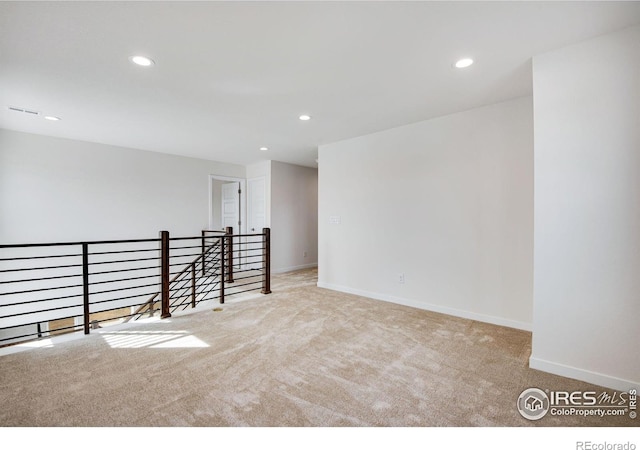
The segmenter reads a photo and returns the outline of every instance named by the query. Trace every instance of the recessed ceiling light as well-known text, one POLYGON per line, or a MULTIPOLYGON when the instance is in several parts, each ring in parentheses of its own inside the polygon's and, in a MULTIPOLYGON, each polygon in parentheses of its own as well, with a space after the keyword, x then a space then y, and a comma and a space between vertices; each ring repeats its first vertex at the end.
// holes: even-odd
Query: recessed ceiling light
POLYGON ((307 121, 311 119, 311 116, 304 114, 299 116, 299 119, 303 121, 307 121))
POLYGON ((260 147, 260 150, 262 151, 266 151, 269 149, 266 147, 260 147))
POLYGON ((155 64, 153 60, 149 58, 144 56, 136 55, 137 56, 132 56, 129 58, 131 62, 140 66, 142 66, 146 67, 151 66, 155 64))
POLYGON ((59 121, 62 120, 58 117, 54 116, 46 116, 44 117, 46 120, 55 121, 59 121))
POLYGON ((474 63, 473 59, 469 58, 464 58, 459 60, 453 65, 457 68, 465 68, 470 66, 474 63))

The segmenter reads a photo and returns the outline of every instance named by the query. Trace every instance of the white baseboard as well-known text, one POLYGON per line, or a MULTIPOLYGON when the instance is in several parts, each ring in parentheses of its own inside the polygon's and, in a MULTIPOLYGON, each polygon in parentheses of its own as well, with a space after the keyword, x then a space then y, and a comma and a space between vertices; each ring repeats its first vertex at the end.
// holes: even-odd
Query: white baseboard
POLYGON ((323 282, 317 282, 318 287, 361 296, 374 299, 430 311, 449 315, 466 319, 479 321, 496 325, 528 331, 531 331, 532 327, 530 323, 523 322, 479 313, 420 302, 414 300, 392 296, 381 294, 323 282))
POLYGON ((271 272, 272 273, 276 274, 289 272, 299 270, 317 267, 317 262, 313 263, 296 266, 272 269, 271 272))
POLYGON ((531 368, 561 376, 586 382, 608 388, 627 392, 631 389, 640 390, 640 383, 622 379, 612 376, 561 364, 538 358, 531 356, 529 360, 529 366, 531 368))

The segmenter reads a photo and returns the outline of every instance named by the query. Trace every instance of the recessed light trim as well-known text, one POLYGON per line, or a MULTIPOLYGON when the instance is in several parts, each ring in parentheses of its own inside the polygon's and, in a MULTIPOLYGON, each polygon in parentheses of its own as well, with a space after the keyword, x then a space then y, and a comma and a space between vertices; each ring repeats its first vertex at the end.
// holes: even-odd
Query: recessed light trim
POLYGON ((155 63, 153 60, 147 57, 140 55, 134 55, 129 58, 130 61, 135 64, 144 67, 148 67, 154 65, 155 63))
POLYGON ((474 60, 470 58, 462 58, 455 62, 454 67, 459 68, 466 68, 470 66, 474 63, 474 60))
POLYGON ((260 147, 260 149, 258 150, 262 151, 266 151, 269 149, 266 147, 260 147))
POLYGON ((61 119, 59 117, 53 116, 45 116, 44 119, 51 121, 60 121, 61 119))
POLYGON ((302 114, 304 115, 300 115, 299 118, 302 121, 307 121, 311 119, 311 116, 306 114, 302 114))

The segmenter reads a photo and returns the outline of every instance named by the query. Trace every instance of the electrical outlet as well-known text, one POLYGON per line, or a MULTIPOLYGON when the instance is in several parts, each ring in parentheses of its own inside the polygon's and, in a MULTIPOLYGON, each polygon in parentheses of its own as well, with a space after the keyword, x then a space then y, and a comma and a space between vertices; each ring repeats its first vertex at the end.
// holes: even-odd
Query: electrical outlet
POLYGON ((401 274, 398 274, 398 283, 405 283, 405 275, 403 273, 399 273, 401 274))
POLYGON ((303 253, 303 257, 306 258, 308 254, 307 251, 304 251, 303 253))

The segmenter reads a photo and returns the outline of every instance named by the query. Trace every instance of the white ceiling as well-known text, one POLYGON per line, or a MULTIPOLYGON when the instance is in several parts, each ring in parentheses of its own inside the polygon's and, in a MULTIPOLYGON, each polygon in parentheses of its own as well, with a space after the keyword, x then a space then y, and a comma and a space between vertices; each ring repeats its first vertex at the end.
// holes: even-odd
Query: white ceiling
POLYGON ((640 2, 164 2, 0 2, 0 128, 243 164, 270 159, 315 167, 318 145, 531 94, 531 56, 640 22, 640 2), (24 107, 63 118, 59 123, 9 111, 8 106, 24 107), (157 62, 152 68, 131 65, 129 55, 146 54, 157 62), (468 70, 453 69, 452 63, 464 55, 477 60, 468 70), (314 117, 306 123, 297 119, 303 112, 314 117), (258 151, 261 146, 270 147, 268 152, 258 151))

